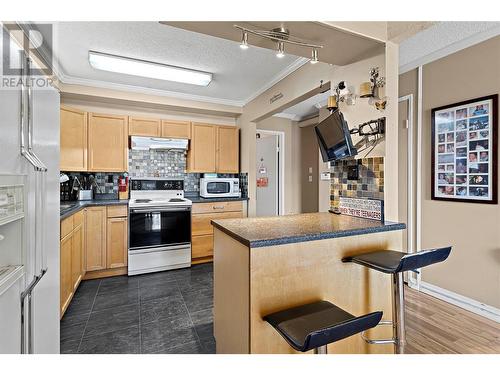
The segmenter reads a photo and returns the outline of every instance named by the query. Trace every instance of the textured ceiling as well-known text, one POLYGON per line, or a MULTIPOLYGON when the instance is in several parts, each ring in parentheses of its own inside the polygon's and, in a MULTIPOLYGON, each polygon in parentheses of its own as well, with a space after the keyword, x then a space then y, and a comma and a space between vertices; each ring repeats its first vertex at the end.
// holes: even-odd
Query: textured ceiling
MULTIPOLYGON (((235 24, 254 30, 270 30, 277 27, 284 27, 289 29, 291 35, 295 37, 324 47, 319 51, 319 61, 330 64, 342 66, 383 53, 384 49, 384 43, 362 36, 353 34, 321 22, 307 21, 230 21, 213 22, 205 21, 188 22, 164 22, 169 25, 217 37, 235 41, 241 40, 241 32, 234 28, 235 24)), ((259 37, 250 34, 248 38, 251 45, 267 48, 272 50, 276 50, 276 42, 259 37)), ((286 43, 285 50, 293 54, 307 58, 311 58, 311 49, 286 43)))
POLYGON ((494 36, 500 34, 500 22, 475 22, 440 22, 403 41, 400 45, 399 54, 399 64, 401 71, 406 71, 410 68, 414 68, 422 63, 422 59, 428 59, 428 62, 446 55, 467 46, 462 43, 468 40, 473 44, 494 36))
POLYGON ((63 74, 63 81, 92 85, 93 82, 106 83, 138 88, 159 90, 169 93, 178 93, 185 95, 191 95, 211 101, 227 102, 229 104, 242 104, 265 87, 303 64, 305 59, 289 54, 279 60, 272 50, 254 47, 247 50, 239 49, 239 43, 152 22, 59 22, 55 29, 55 54, 59 64, 59 69, 63 74), (96 70, 88 64, 88 50, 102 52, 204 71, 213 73, 213 81, 206 87, 164 81, 96 70))

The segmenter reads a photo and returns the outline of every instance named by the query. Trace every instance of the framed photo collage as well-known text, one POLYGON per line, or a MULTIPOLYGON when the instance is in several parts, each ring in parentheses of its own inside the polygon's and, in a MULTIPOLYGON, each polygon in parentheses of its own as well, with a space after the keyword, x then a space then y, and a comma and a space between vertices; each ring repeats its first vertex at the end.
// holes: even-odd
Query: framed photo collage
POLYGON ((497 126, 498 94, 433 109, 432 114, 432 199, 480 203, 497 203, 497 126))

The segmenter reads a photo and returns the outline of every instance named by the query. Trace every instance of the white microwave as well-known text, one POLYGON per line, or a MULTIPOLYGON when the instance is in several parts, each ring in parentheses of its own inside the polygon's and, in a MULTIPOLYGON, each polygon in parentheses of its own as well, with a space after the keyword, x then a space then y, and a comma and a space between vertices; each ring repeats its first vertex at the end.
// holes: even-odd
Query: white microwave
POLYGON ((200 196, 204 198, 231 197, 240 197, 241 195, 239 183, 239 178, 200 178, 200 196))

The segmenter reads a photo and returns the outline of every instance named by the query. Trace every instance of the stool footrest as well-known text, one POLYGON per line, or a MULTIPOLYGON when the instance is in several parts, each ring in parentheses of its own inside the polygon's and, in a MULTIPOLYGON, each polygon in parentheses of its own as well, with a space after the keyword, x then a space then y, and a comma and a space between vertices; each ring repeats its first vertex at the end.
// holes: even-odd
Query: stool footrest
MULTIPOLYGON (((393 344, 397 343, 395 338, 383 339, 370 339, 366 337, 365 332, 367 331, 363 331, 362 333, 361 331, 361 336, 366 343, 371 344, 393 344)), ((393 321, 381 321, 376 325, 379 326, 385 325, 389 325, 393 326, 393 321)))

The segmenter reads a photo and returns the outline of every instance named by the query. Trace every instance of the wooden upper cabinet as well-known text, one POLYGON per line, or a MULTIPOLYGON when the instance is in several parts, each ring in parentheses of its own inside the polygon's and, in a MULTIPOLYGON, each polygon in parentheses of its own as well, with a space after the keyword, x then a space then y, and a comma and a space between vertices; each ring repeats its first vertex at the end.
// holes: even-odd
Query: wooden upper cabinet
POLYGON ((174 138, 191 139, 191 122, 187 121, 161 120, 161 137, 170 138, 174 138))
POLYGON ((198 123, 192 123, 191 130, 191 143, 188 155, 188 168, 189 172, 200 173, 212 173, 216 172, 216 150, 217 128, 216 126, 210 124, 198 123))
POLYGON ((107 235, 106 227, 107 221, 106 207, 91 207, 86 208, 85 223, 85 271, 91 271, 106 269, 106 249, 107 243, 106 239, 107 235))
POLYGON ((142 136, 161 137, 161 122, 159 119, 136 117, 132 117, 132 115, 129 119, 129 129, 128 134, 132 136, 142 136))
POLYGON ((89 171, 114 172, 122 172, 128 170, 128 117, 112 115, 89 113, 88 135, 89 171))
POLYGON ((88 166, 87 165, 87 112, 65 106, 61 106, 60 113, 60 169, 63 171, 86 171, 88 166))
POLYGON ((217 151, 216 156, 217 162, 216 164, 218 173, 239 173, 239 129, 236 127, 217 126, 217 151))

